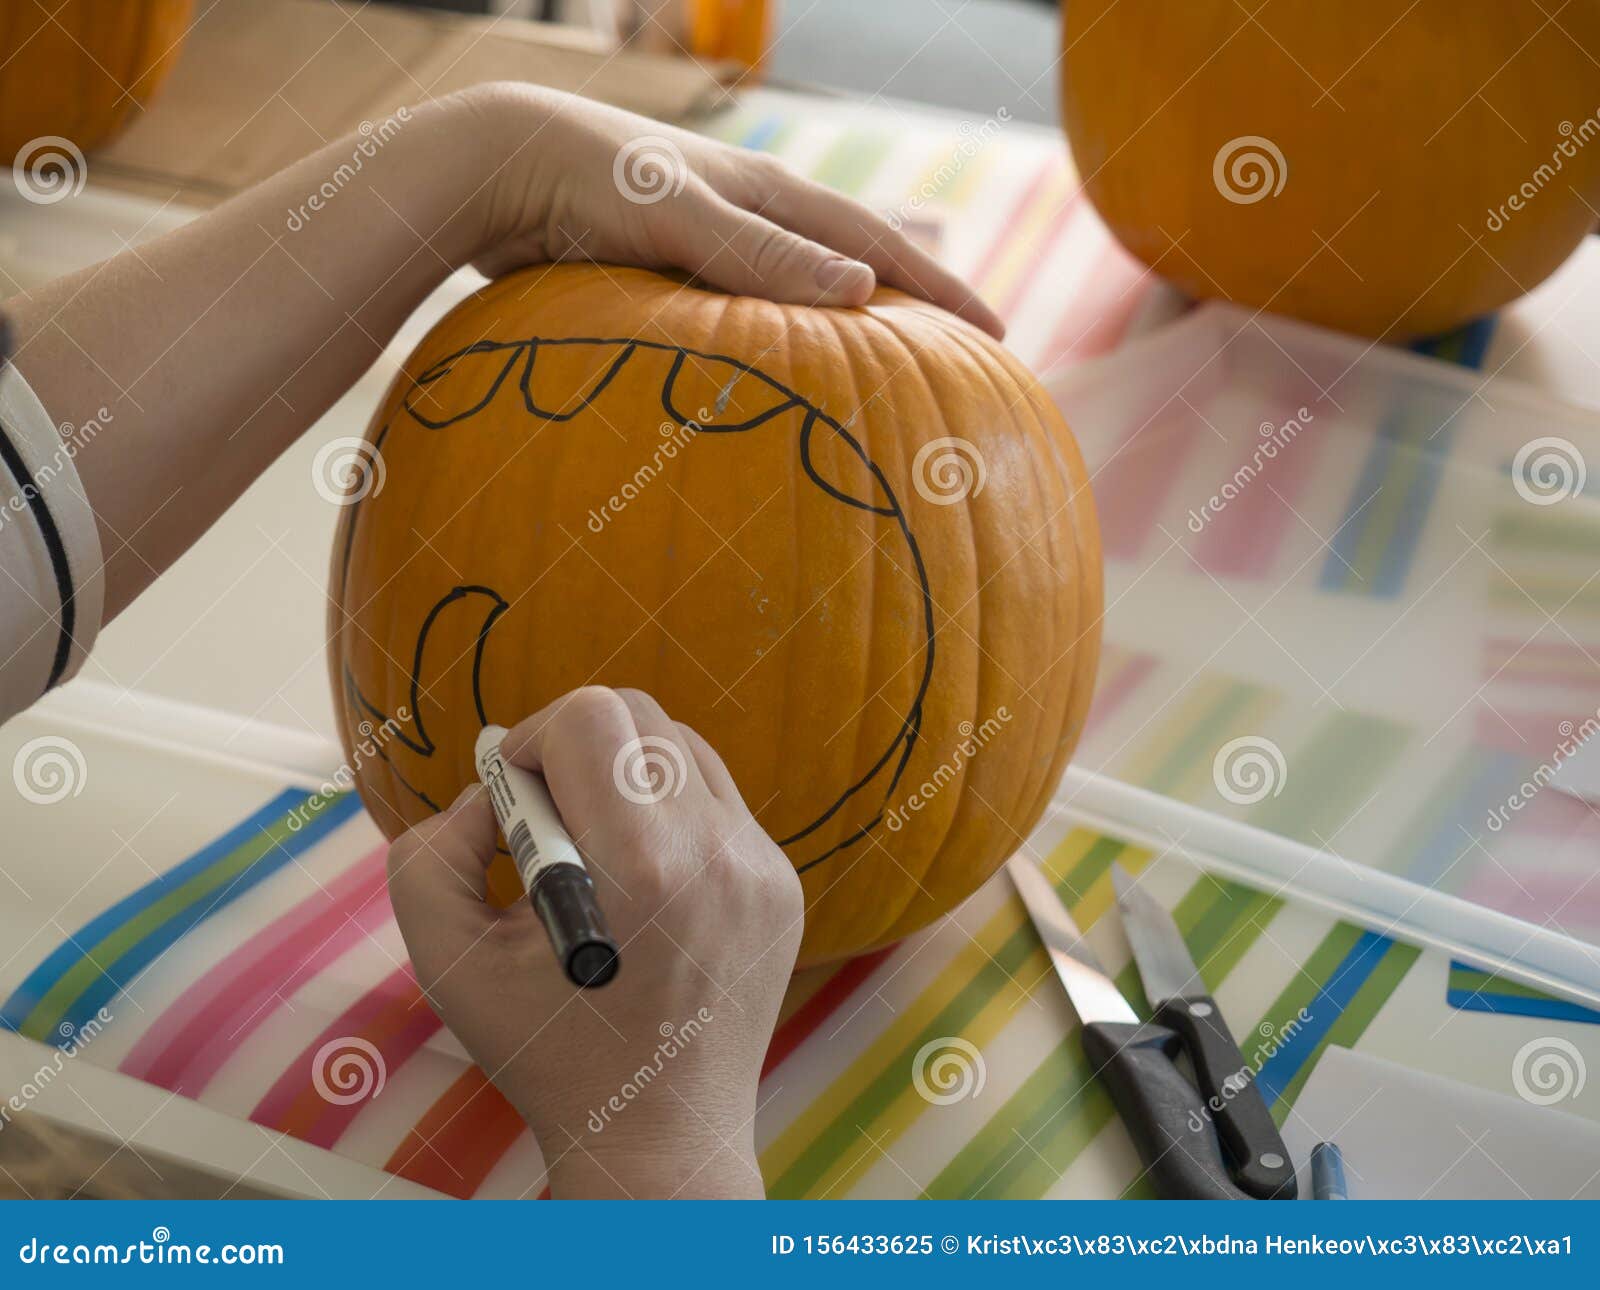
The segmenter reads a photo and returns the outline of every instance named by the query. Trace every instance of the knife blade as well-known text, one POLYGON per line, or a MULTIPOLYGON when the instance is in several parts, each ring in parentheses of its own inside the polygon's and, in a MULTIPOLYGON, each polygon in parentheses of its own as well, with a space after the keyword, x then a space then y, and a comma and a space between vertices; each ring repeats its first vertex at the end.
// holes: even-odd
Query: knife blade
POLYGON ((1255 1081, 1255 1070, 1244 1056, 1208 989, 1171 914, 1119 866, 1112 864, 1112 879, 1119 911, 1146 994, 1154 1010, 1154 1021, 1178 1033, 1189 1056, 1210 1118, 1214 1119, 1238 1186, 1254 1197, 1265 1199, 1294 1199, 1298 1193, 1296 1174, 1278 1129, 1255 1081))
POLYGON ((1249 1199, 1230 1178, 1217 1134, 1206 1114, 1201 1095, 1174 1062, 1182 1043, 1176 1032, 1162 1025, 1141 1022, 1087 944, 1052 885, 1031 861, 1020 854, 1008 862, 1008 871, 1081 1024, 1081 1044, 1095 1074, 1108 1091, 1158 1193, 1166 1199, 1249 1199))
POLYGON ((1008 863, 1008 869, 1080 1022, 1138 1023, 1137 1016, 1100 964, 1052 886, 1034 863, 1018 855, 1008 863))

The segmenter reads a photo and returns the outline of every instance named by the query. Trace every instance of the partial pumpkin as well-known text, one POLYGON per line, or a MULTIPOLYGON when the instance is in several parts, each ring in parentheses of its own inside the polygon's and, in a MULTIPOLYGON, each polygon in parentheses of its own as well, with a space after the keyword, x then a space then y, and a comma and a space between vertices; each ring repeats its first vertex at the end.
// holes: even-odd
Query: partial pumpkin
MULTIPOLYGON (((989 877, 1038 821, 1081 730, 1097 665, 1102 589, 1098 533, 1083 464, 1065 424, 1030 374, 1001 346, 937 308, 885 290, 862 310, 815 310, 708 292, 642 270, 564 265, 509 275, 458 306, 417 347, 374 417, 332 557, 329 661, 346 745, 364 803, 391 837, 450 801, 471 778, 473 740, 485 722, 511 724, 572 688, 592 683, 646 690, 718 748, 757 818, 800 870, 808 907, 802 963, 837 959, 897 940, 952 908, 989 877)), ((642 748, 617 768, 619 792, 672 791, 674 749, 642 748)), ((502 900, 516 890, 507 864, 491 877, 502 900)))
POLYGON ((0 6, 0 155, 10 162, 29 142, 52 136, 64 138, 85 153, 112 139, 139 109, 147 104, 176 60, 192 16, 193 0, 15 0, 0 6))
POLYGON ((1095 208, 1128 250, 1196 298, 1221 297, 1367 336, 1398 338, 1444 331, 1514 300, 1558 268, 1595 223, 1600 203, 1600 0, 1572 0, 1557 14, 1542 0, 1184 0, 1066 0, 1062 122, 1095 208))

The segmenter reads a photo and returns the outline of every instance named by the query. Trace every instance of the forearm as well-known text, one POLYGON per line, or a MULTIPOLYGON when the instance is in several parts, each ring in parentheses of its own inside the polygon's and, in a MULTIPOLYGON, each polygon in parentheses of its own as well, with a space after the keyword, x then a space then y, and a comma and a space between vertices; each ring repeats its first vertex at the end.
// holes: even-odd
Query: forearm
MULTIPOLYGON (((707 1046, 720 1038, 714 1021, 705 1021, 702 1030, 681 1032, 692 1037, 663 1058, 659 1032, 653 1026, 642 1040, 615 1049, 607 1043, 587 1054, 582 1079, 554 1080, 544 1077, 536 1040, 528 1043, 512 1061, 494 1070, 494 1080, 533 1131, 544 1154, 553 1196, 564 1198, 763 1198, 764 1187, 756 1160, 753 1129, 756 1111, 757 1061, 743 1062, 747 1049, 722 1050, 707 1046)), ((563 1050, 573 1046, 558 1024, 540 1037, 563 1050)), ((639 943, 629 947, 647 958, 649 946, 639 943)), ((685 1015, 710 1017, 705 1008, 685 1015)))
POLYGON ((425 294, 482 247, 489 180, 496 168, 490 129, 470 129, 481 111, 454 98, 412 110, 373 131, 340 139, 187 226, 5 304, 16 333, 18 366, 57 423, 81 424, 107 410, 103 430, 73 456, 97 520, 106 563, 108 618, 123 607, 193 542, 281 451, 310 426, 362 373, 425 294))
POLYGON ((551 1195, 558 1199, 765 1199, 765 1192, 755 1155, 752 1135, 747 1129, 728 1138, 718 1138, 706 1125, 683 1128, 658 1148, 636 1144, 571 1143, 561 1152, 549 1149, 547 1163, 551 1195))

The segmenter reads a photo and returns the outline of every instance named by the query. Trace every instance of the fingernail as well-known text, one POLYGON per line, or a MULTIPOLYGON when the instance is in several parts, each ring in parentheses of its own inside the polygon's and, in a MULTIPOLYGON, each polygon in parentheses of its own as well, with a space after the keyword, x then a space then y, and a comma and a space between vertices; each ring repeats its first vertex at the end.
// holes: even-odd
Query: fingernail
POLYGON ((865 286, 871 281, 871 271, 868 266, 858 261, 842 258, 833 258, 820 263, 814 273, 815 282, 825 291, 843 290, 865 286))
POLYGON ((470 799, 474 797, 481 788, 480 784, 475 781, 467 784, 461 791, 449 809, 453 813, 461 809, 470 799))

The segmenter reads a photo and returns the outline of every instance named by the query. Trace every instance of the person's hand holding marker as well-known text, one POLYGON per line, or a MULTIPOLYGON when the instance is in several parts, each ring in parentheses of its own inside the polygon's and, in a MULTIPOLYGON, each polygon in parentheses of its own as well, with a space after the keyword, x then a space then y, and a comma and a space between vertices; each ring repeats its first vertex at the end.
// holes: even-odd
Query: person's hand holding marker
POLYGON ((757 1079, 800 942, 804 903, 793 866, 753 819, 724 765, 705 740, 641 693, 590 687, 572 692, 512 729, 500 746, 511 764, 540 772, 585 861, 625 965, 615 981, 599 991, 573 987, 529 902, 500 911, 485 901, 486 873, 499 833, 485 790, 474 784, 447 810, 394 841, 389 860, 391 898, 420 983, 434 1010, 531 1126, 545 1156, 556 1196, 761 1196, 753 1136, 757 1079), (655 764, 648 780, 637 773, 641 757, 655 764))

